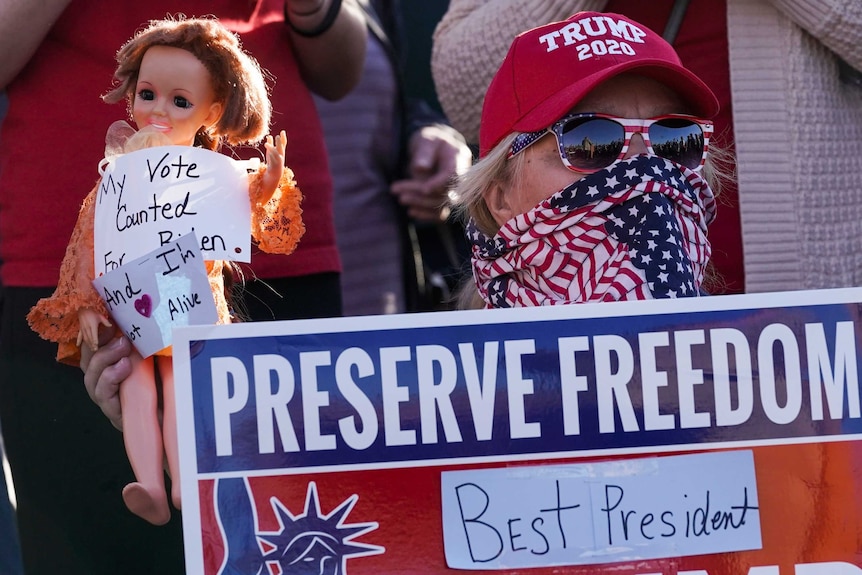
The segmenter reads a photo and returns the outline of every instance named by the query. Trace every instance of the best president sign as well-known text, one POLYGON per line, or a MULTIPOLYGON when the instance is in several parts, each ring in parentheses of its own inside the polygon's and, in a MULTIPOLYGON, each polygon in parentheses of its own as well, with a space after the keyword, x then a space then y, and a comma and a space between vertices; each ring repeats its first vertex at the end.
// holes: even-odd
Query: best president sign
POLYGON ((469 570, 505 573, 596 573, 722 575, 861 574, 862 444, 858 371, 862 290, 827 291, 522 309, 196 327, 174 331, 187 570, 208 575, 243 573, 444 573, 469 570))

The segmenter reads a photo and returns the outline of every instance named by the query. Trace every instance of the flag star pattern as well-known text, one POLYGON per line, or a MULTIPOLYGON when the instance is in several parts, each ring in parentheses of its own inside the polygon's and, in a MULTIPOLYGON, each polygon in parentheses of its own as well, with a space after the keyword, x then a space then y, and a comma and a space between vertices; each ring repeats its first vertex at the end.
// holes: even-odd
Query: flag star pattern
POLYGON ((582 302, 699 296, 703 273, 711 252, 706 233, 708 224, 715 216, 715 203, 712 191, 699 174, 659 157, 643 155, 616 163, 601 171, 588 175, 547 199, 528 212, 506 222, 494 237, 486 236, 471 220, 466 229, 472 246, 473 277, 488 308, 563 304, 582 302))

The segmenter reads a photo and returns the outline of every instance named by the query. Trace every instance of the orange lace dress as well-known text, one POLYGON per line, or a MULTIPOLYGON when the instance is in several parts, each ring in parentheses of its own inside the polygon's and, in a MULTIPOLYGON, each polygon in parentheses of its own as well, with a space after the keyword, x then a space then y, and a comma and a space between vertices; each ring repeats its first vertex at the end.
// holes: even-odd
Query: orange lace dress
MULTIPOLYGON (((26 316, 30 326, 41 338, 59 343, 57 357, 60 362, 77 365, 80 360, 80 350, 76 344, 79 330, 78 309, 89 308, 109 318, 106 306, 91 282, 94 277, 94 222, 97 185, 84 200, 61 266, 58 285, 51 297, 41 299, 26 316)), ((249 176, 249 194, 251 205, 252 237, 263 252, 288 255, 293 252, 305 230, 301 215, 301 193, 289 168, 285 167, 277 189, 268 201, 263 201, 261 183, 266 167, 262 164, 257 172, 249 176)), ((220 323, 230 323, 230 310, 225 294, 223 273, 226 262, 222 260, 206 261, 206 268, 220 323)), ((170 354, 169 347, 158 354, 170 354)))

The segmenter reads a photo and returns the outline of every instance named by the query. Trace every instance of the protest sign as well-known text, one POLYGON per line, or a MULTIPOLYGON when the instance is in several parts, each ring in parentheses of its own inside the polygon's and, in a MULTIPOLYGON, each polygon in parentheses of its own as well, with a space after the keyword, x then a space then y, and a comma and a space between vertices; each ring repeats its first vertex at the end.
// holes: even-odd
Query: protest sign
POLYGON ((173 328, 183 326, 199 324, 207 325, 217 323, 218 317, 203 259, 194 233, 190 233, 118 268, 94 280, 93 284, 100 297, 104 300, 113 319, 143 357, 147 357, 171 345, 173 328))
POLYGON ((251 225, 246 162, 236 161, 222 154, 192 146, 162 146, 144 149, 118 156, 110 161, 100 180, 95 212, 94 263, 97 277, 194 231, 206 260, 250 261, 251 225))
POLYGON ((437 574, 467 570, 513 574, 594 573, 721 575, 862 574, 857 542, 862 540, 862 443, 858 372, 862 289, 841 290, 421 314, 176 329, 175 356, 186 552, 189 571, 207 574, 312 572, 437 574))

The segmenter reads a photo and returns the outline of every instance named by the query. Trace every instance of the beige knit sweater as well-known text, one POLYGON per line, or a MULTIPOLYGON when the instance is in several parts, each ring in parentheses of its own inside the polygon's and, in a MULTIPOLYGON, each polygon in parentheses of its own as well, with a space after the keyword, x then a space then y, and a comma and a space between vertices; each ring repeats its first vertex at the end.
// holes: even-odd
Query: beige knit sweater
MULTIPOLYGON (((862 286, 862 87, 840 82, 836 55, 862 71, 862 0, 727 0, 730 67, 747 292, 862 286)), ((586 10, 603 10, 606 0, 453 0, 435 32, 432 69, 440 101, 451 121, 470 141, 476 143, 483 96, 513 37, 521 31, 586 10)))

